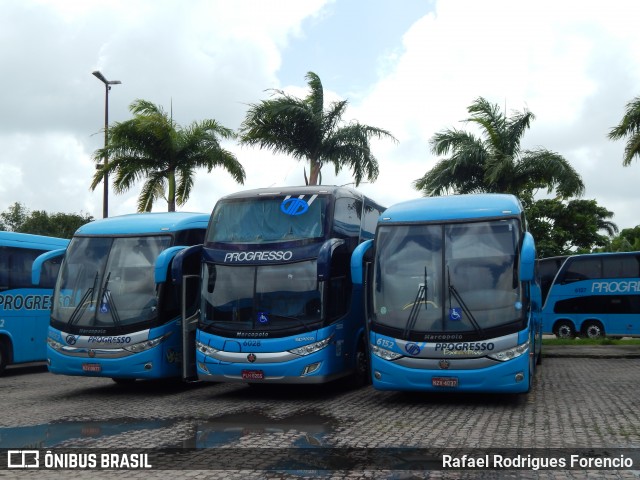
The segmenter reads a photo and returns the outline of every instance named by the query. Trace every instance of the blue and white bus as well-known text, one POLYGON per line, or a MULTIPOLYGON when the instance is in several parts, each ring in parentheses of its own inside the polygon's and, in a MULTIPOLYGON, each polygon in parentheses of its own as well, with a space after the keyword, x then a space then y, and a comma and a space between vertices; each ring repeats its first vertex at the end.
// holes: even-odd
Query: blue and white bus
POLYGON ((194 250, 194 256, 202 256, 201 309, 197 324, 195 369, 200 380, 223 382, 266 383, 322 383, 353 374, 360 383, 369 379, 362 301, 352 287, 350 268, 351 254, 358 244, 372 237, 382 206, 351 188, 320 186, 252 189, 219 199, 214 209, 202 252, 194 250))
POLYGON ((525 216, 521 204, 514 196, 499 194, 480 194, 423 198, 394 205, 385 211, 380 218, 374 240, 359 246, 352 256, 352 280, 365 288, 373 386, 381 390, 487 392, 528 392, 531 387, 536 365, 540 360, 541 342, 540 291, 535 279, 535 248, 532 236, 527 232, 525 216))
POLYGON ((598 338, 606 336, 640 336, 640 252, 626 252, 622 253, 601 253, 577 255, 568 257, 556 275, 545 302, 543 310, 543 332, 549 334, 554 334, 559 338, 573 338, 577 335, 584 338, 598 338))
POLYGON ((52 292, 59 267, 59 261, 52 259, 43 264, 41 285, 32 285, 32 267, 35 259, 46 252, 64 251, 70 240, 22 233, 1 231, 0 236, 0 375, 7 365, 46 360, 46 343, 52 292))
MULTIPOLYGON (((56 374, 109 377, 121 384, 137 379, 155 379, 181 376, 182 340, 180 288, 174 285, 170 276, 171 263, 177 252, 189 246, 202 243, 209 220, 209 214, 174 212, 134 214, 97 220, 83 226, 76 231, 67 249, 55 287, 49 332, 47 353, 49 370, 56 374)), ((191 273, 197 273, 199 268, 197 263, 191 273)))

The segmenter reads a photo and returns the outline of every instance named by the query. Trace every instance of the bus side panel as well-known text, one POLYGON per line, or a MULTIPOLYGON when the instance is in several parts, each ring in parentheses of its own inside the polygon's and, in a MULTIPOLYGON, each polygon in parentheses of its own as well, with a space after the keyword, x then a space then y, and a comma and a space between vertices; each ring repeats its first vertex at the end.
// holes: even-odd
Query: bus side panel
POLYGON ((44 361, 46 357, 46 339, 49 322, 51 299, 51 290, 35 289, 17 289, 11 291, 11 294, 0 294, 0 332, 4 333, 11 339, 13 355, 13 363, 22 363, 36 361, 44 361))

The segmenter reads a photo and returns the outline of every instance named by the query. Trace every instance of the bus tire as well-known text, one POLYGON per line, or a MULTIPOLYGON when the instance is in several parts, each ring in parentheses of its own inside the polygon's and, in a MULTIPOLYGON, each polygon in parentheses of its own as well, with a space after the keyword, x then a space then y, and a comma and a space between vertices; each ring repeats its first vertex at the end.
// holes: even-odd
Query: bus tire
POLYGON ((115 383, 119 385, 126 386, 134 384, 136 381, 136 379, 128 378, 112 378, 112 379, 115 383))
POLYGON ((5 343, 1 337, 0 340, 0 375, 3 373, 9 361, 9 358, 8 349, 5 344, 5 343))
POLYGON ((605 338, 605 331, 603 325, 598 321, 593 320, 585 322, 582 327, 581 334, 583 338, 596 339, 605 338))
POLYGON ((371 375, 370 361, 365 341, 361 339, 358 344, 355 360, 355 383, 358 388, 372 384, 371 375))
POLYGON ((572 322, 567 320, 562 320, 555 325, 554 332, 557 338, 572 339, 576 337, 576 331, 574 326, 572 322))

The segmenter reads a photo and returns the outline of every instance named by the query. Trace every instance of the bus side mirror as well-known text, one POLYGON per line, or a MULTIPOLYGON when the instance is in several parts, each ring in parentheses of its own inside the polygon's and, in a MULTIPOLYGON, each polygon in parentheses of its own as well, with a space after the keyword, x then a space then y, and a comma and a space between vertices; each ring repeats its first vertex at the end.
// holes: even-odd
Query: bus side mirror
POLYGON ((535 256, 536 258, 535 243, 533 237, 529 232, 525 232, 520 255, 520 273, 519 277, 521 282, 529 282, 534 280, 535 268, 535 256))
POLYGON ((54 259, 57 259, 64 256, 66 249, 58 249, 43 253, 35 259, 32 265, 31 275, 32 277, 32 286, 38 286, 40 285, 43 267, 45 263, 54 259))
POLYGON ((351 260, 351 273, 352 281, 354 284, 363 285, 363 271, 364 263, 363 259, 365 254, 373 244, 373 240, 368 240, 357 246, 352 255, 351 260))

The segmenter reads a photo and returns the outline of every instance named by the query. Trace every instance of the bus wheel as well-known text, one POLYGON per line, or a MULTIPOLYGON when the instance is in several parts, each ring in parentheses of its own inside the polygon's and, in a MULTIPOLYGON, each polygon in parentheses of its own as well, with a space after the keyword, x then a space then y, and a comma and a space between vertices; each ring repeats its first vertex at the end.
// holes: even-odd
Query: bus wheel
POLYGON ((128 378, 112 378, 112 379, 116 384, 126 386, 126 385, 130 385, 136 382, 136 379, 128 378))
POLYGON ((555 328, 555 334, 557 338, 571 339, 575 338, 576 334, 575 328, 572 322, 564 320, 558 323, 555 328))
POLYGON ((590 321, 584 323, 581 333, 584 338, 596 339, 603 338, 605 335, 604 329, 601 323, 597 321, 590 321))
POLYGON ((371 384, 371 376, 370 363, 368 354, 365 343, 364 341, 359 341, 358 347, 355 360, 356 362, 355 382, 358 388, 371 384))
POLYGON ((0 375, 3 373, 7 365, 8 361, 8 353, 6 348, 4 344, 0 338, 0 375))

